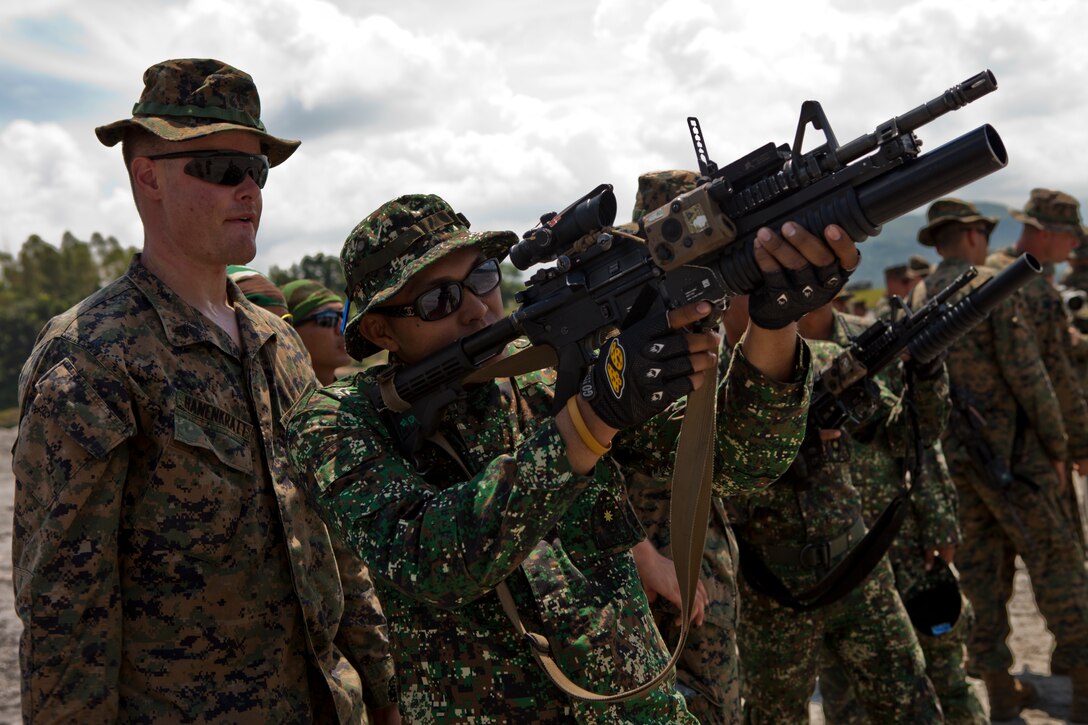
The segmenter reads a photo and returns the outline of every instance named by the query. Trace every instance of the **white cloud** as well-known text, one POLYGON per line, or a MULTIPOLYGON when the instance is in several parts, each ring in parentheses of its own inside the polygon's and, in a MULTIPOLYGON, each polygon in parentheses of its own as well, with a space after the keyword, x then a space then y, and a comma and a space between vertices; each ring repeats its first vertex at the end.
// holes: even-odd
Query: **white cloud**
POLYGON ((1 108, 0 242, 17 245, 30 233, 102 231, 136 244, 140 235, 116 149, 104 152, 90 133, 92 126, 124 116, 140 90, 140 74, 147 65, 166 57, 214 56, 251 72, 260 86, 269 131, 303 138, 302 150, 274 173, 267 188, 258 264, 288 264, 310 251, 334 253, 355 223, 383 201, 405 192, 429 191, 444 195, 479 227, 527 229, 542 212, 561 207, 603 180, 616 184, 621 220, 629 214, 638 173, 649 169, 695 166, 684 117, 699 115, 712 157, 722 165, 769 141, 791 143, 801 101, 820 99, 840 141, 849 140, 986 67, 995 69, 999 91, 920 130, 928 150, 983 122, 993 122, 1007 142, 1011 167, 960 193, 1019 206, 1031 186, 1050 185, 1087 197, 1088 129, 1084 124, 1088 101, 1082 80, 1088 67, 1088 48, 1079 37, 1088 20, 1088 6, 1068 0, 1031 6, 1013 2, 914 0, 888 7, 842 0, 794 4, 676 0, 602 0, 595 5, 569 0, 528 7, 492 0, 471 5, 402 0, 396 4, 289 0, 85 3, 52 1, 0 13, 0 66, 84 84, 117 110, 111 118, 6 119, 1 108))

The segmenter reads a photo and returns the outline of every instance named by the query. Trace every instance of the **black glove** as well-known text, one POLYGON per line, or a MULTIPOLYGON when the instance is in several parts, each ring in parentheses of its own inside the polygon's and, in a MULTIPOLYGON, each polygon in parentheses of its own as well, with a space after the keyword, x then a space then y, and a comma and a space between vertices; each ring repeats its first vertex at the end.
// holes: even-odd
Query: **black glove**
POLYGON ((823 306, 833 299, 845 284, 853 270, 845 271, 836 258, 831 264, 820 267, 808 265, 798 270, 783 268, 774 272, 763 272, 764 285, 750 295, 749 302, 749 316, 754 323, 766 329, 780 329, 799 319, 808 312, 823 306))
POLYGON ((640 321, 607 342, 583 382, 581 394, 604 423, 619 430, 643 422, 692 390, 692 384, 688 377, 693 372, 683 331, 670 329, 666 315, 658 314, 640 321))

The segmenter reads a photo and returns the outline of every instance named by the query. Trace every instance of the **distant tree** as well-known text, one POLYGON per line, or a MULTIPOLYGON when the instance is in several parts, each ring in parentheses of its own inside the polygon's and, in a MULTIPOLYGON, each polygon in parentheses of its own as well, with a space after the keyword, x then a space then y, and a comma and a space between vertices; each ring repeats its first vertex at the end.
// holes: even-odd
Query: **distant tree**
POLYGON ((35 234, 26 240, 16 255, 0 254, 0 408, 16 406, 18 375, 41 329, 50 318, 64 311, 95 291, 105 283, 123 274, 135 249, 122 247, 116 238, 93 234, 90 242, 85 242, 66 232, 57 248, 35 234))
POLYGON ((523 273, 508 261, 503 261, 500 266, 502 277, 500 285, 505 312, 508 314, 512 313, 517 306, 515 298, 516 293, 524 289, 525 285, 523 278, 523 273))
POLYGON ((278 286, 282 286, 288 282, 298 279, 309 279, 317 281, 335 292, 342 293, 346 286, 341 264, 339 257, 322 253, 304 256, 300 262, 293 264, 285 270, 275 265, 271 267, 268 274, 269 279, 278 286))

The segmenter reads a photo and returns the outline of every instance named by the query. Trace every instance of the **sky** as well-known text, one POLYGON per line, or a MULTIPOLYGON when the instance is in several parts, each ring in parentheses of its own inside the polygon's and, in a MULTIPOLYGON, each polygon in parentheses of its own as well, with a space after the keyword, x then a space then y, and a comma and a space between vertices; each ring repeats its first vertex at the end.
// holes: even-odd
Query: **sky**
POLYGON ((93 128, 128 116, 141 91, 143 69, 169 57, 214 57, 251 73, 262 97, 262 119, 271 134, 304 141, 298 152, 269 175, 254 267, 285 266, 317 251, 336 255, 353 226, 385 201, 407 193, 438 193, 472 221, 473 229, 528 230, 544 212, 560 209, 603 181, 615 185, 621 221, 628 220, 640 172, 696 166, 685 118, 699 116, 710 156, 721 166, 768 142, 792 143, 802 101, 819 100, 840 143, 859 136, 988 67, 998 79, 998 90, 917 130, 927 151, 987 122, 997 129, 1009 153, 1008 167, 957 192, 960 197, 1021 207, 1032 187, 1045 186, 1088 199, 1088 2, 1051 1, 903 0, 894 4, 837 0, 762 2, 726 0, 552 0, 546 3, 488 0, 478 2, 307 0, 40 0, 0 5, 0 250, 14 253, 31 233, 58 244, 65 230, 84 240, 96 231, 138 248, 143 238, 118 148, 98 144, 93 128))

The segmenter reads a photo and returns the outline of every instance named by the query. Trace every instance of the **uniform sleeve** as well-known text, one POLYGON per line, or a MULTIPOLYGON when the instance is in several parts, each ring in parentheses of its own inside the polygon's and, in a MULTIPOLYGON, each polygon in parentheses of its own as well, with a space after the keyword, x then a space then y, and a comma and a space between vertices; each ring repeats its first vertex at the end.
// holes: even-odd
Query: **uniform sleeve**
POLYGON ((812 386, 812 367, 810 349, 802 339, 798 337, 798 355, 791 381, 777 382, 765 376, 746 359, 740 345, 735 346, 726 378, 722 409, 718 416, 715 493, 720 496, 751 491, 768 486, 784 474, 795 459, 804 437, 812 386))
POLYGON ((1088 409, 1078 376, 1075 371, 1068 351, 1071 344, 1068 328, 1068 322, 1060 296, 1043 279, 1032 282, 1047 285, 1046 294, 1031 312, 1035 317, 1035 324, 1040 348, 1047 371, 1061 407, 1062 415, 1068 437, 1069 454, 1074 459, 1088 458, 1088 409))
POLYGON ((12 460, 16 482, 13 547, 15 602, 24 629, 20 644, 23 714, 26 721, 55 722, 64 721, 105 722, 117 719, 121 638, 120 573, 118 563, 118 533, 128 462, 127 440, 136 430, 125 388, 89 355, 56 339, 45 343, 28 361, 20 381, 21 420, 12 460))
POLYGON ((916 416, 919 431, 924 445, 928 445, 940 439, 946 425, 950 409, 950 397, 947 371, 942 367, 941 373, 933 379, 915 382, 909 401, 903 394, 902 368, 898 367, 890 373, 886 372, 876 377, 882 393, 882 400, 886 409, 886 417, 883 423, 884 433, 891 451, 896 457, 905 457, 912 454, 913 436, 907 406, 912 406, 916 416))
POLYGON ((344 596, 344 608, 336 638, 336 644, 362 678, 364 700, 368 708, 375 709, 396 703, 395 673, 393 660, 391 655, 385 618, 368 570, 359 558, 344 548, 334 537, 333 545, 344 596))
MULTIPOLYGON (((812 385, 811 355, 807 344, 800 337, 797 361, 791 380, 783 383, 768 379, 746 359, 739 345, 734 348, 728 370, 720 382, 714 469, 714 493, 719 496, 747 492, 767 486, 784 474, 795 458, 803 438, 812 385)), ((685 412, 686 398, 643 424, 620 432, 613 441, 614 456, 625 466, 642 471, 666 482, 671 479, 676 448, 685 412)))
POLYGON ((422 479, 396 449, 375 410, 363 396, 342 388, 312 392, 291 414, 288 423, 290 457, 298 475, 294 477, 307 489, 330 528, 367 564, 371 572, 410 597, 443 607, 458 607, 483 595, 512 573, 592 479, 572 472, 554 419, 541 426, 508 454, 494 458, 472 477, 439 491, 422 479))
POLYGON ((1066 460, 1068 451, 1066 434, 1059 404, 1039 351, 1033 331, 1027 322, 1018 296, 1014 295, 991 312, 989 319, 993 330, 998 364, 1002 374, 1039 438, 1051 460, 1066 460))
POLYGON ((912 503, 918 519, 921 542, 927 546, 959 545, 961 538, 958 515, 958 495, 951 477, 939 442, 935 442, 925 448, 925 477, 920 487, 916 487, 912 496, 912 503))

